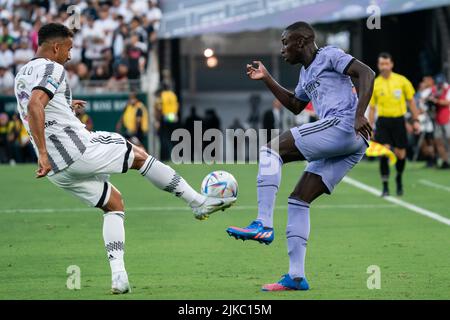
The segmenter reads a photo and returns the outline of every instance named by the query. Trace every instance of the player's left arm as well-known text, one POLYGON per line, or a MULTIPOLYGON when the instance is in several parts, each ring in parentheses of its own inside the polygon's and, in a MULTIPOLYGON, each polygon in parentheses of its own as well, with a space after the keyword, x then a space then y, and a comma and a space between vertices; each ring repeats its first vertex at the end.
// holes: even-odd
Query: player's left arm
POLYGON ((374 86, 375 72, 369 67, 357 59, 353 59, 345 69, 344 73, 348 75, 353 79, 353 78, 357 79, 358 87, 357 91, 359 100, 358 102, 355 119, 355 130, 360 133, 364 136, 370 139, 372 128, 368 120, 365 116, 366 109, 372 97, 373 90, 374 86))

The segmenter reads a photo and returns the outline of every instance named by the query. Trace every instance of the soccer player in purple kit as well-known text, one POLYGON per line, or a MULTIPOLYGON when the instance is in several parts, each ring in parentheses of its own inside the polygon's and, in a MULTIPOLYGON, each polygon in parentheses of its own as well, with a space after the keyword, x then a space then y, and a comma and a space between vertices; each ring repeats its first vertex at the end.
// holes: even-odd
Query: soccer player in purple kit
POLYGON ((321 120, 292 128, 279 136, 260 149, 259 169, 257 178, 258 218, 245 228, 229 227, 226 232, 235 238, 245 240, 255 240, 269 245, 274 239, 273 218, 274 203, 281 179, 281 168, 283 164, 294 161, 307 160, 308 164, 303 175, 288 198, 288 219, 286 232, 289 260, 289 271, 277 283, 267 284, 262 287, 262 291, 308 290, 309 286, 305 276, 305 264, 306 248, 310 230, 309 208, 311 203, 323 193, 330 194, 350 169, 362 159, 368 144, 372 129, 364 115, 372 94, 375 74, 368 66, 336 47, 328 46, 319 49, 315 42, 315 33, 311 26, 304 22, 296 22, 285 29, 281 37, 282 46, 281 55, 291 65, 301 64, 300 79, 294 93, 290 92, 275 81, 260 61, 256 61, 251 65, 247 65, 247 75, 253 80, 262 80, 278 100, 288 109, 295 114, 299 114, 307 105, 310 100, 321 120))

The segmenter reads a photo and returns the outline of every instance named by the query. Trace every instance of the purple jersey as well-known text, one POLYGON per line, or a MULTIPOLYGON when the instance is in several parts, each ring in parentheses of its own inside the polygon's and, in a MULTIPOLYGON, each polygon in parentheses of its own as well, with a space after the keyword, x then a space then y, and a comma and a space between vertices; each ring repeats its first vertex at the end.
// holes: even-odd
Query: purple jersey
POLYGON ((342 120, 342 124, 346 125, 348 129, 353 128, 358 99, 351 80, 350 76, 345 74, 351 63, 355 58, 336 47, 332 46, 327 46, 319 49, 315 58, 308 68, 302 67, 300 73, 300 79, 295 91, 295 95, 299 100, 306 101, 312 101, 313 106, 315 111, 321 119, 332 117, 336 117, 342 120))

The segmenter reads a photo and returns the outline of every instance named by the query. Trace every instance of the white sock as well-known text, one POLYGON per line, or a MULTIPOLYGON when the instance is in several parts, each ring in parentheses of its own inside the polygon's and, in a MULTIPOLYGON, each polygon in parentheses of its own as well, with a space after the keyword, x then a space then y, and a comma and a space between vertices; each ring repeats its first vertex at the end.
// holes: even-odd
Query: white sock
POLYGON ((103 232, 103 236, 106 250, 112 273, 121 272, 125 271, 124 258, 123 259, 124 253, 125 236, 124 223, 124 212, 118 211, 111 211, 104 214, 103 232))
POLYGON ((142 167, 138 171, 158 188, 165 191, 169 192, 182 199, 191 206, 194 207, 201 205, 205 200, 205 196, 202 195, 194 190, 187 182, 170 167, 157 160, 156 158, 149 156, 142 167))

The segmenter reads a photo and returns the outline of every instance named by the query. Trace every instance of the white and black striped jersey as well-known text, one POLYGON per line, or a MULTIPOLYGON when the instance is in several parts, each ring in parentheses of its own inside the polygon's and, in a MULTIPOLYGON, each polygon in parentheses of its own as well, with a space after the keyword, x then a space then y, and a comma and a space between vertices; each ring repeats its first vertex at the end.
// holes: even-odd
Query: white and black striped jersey
POLYGON ((90 133, 75 115, 71 106, 72 102, 72 96, 64 68, 61 64, 44 58, 35 58, 23 66, 18 72, 15 79, 15 93, 18 103, 17 107, 21 118, 30 136, 34 147, 37 153, 37 149, 31 136, 27 117, 28 113, 28 104, 33 90, 37 89, 45 91, 51 100, 45 108, 45 135, 47 150, 52 169, 50 175, 58 172, 69 166, 79 158, 84 153, 89 142, 90 133))

